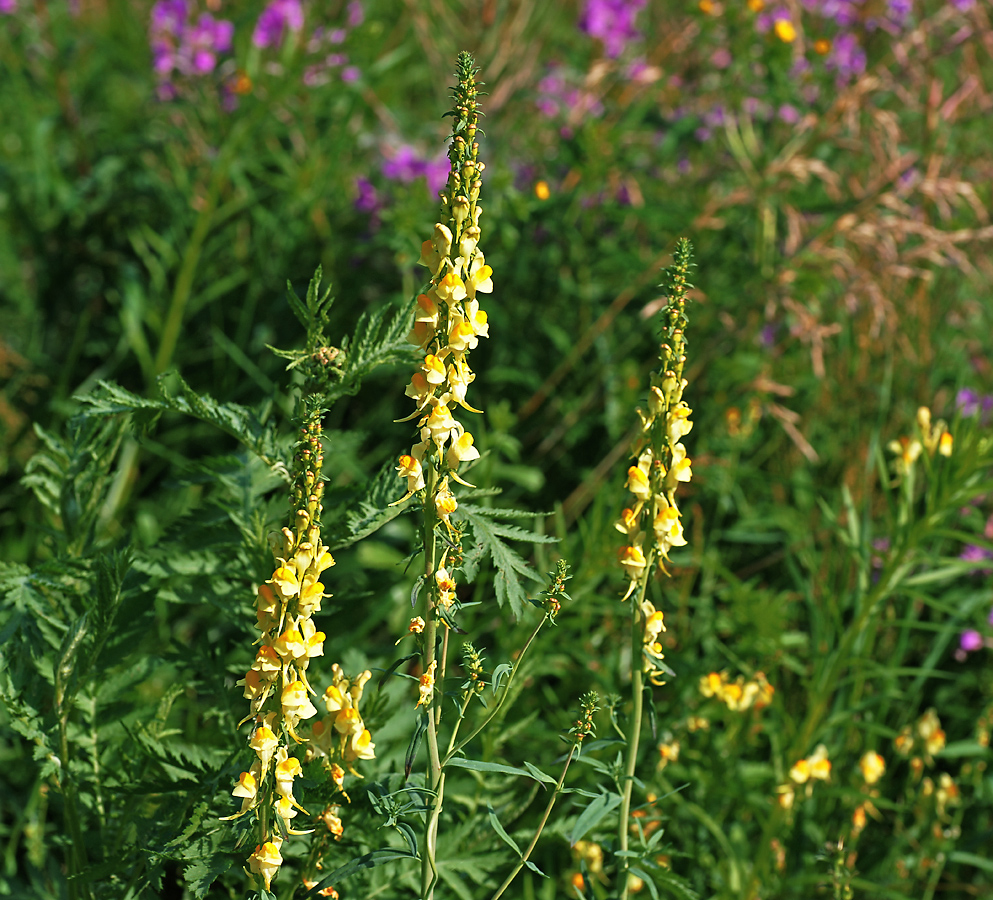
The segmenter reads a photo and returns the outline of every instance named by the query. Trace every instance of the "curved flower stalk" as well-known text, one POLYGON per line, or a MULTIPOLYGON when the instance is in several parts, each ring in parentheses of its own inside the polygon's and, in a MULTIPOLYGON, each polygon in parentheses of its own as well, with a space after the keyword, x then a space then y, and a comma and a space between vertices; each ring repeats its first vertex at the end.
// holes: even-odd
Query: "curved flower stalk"
POLYGON ((292 525, 268 536, 276 564, 271 577, 257 589, 256 626, 261 633, 253 665, 240 682, 251 711, 239 724, 254 720, 248 743, 255 756, 249 770, 242 772, 231 794, 243 801, 240 811, 227 819, 250 815, 255 819, 257 844, 247 861, 249 872, 259 878, 268 891, 283 862, 281 846, 289 837, 310 834, 315 828, 298 828, 294 821, 300 815, 321 820, 335 839, 341 836, 342 826, 334 805, 322 810, 307 810, 294 793, 294 781, 303 774, 302 763, 321 758, 329 770, 332 782, 347 802, 344 786, 345 769, 355 774, 355 762, 374 758, 375 746, 358 709, 364 687, 372 675, 368 670, 350 681, 336 663, 332 668, 333 680, 319 699, 307 674, 311 660, 323 655, 324 634, 313 621, 326 595, 319 577, 336 562, 322 541, 320 521, 323 498, 321 424, 325 410, 316 393, 305 397, 306 412, 295 456, 295 476, 291 497, 292 525), (328 715, 320 719, 315 701, 324 703, 328 715))
MULTIPOLYGON (((665 575, 669 549, 686 545, 676 491, 679 484, 691 481, 691 461, 681 440, 692 430, 691 410, 682 398, 687 382, 683 375, 686 345, 685 339, 687 278, 691 257, 691 245, 683 238, 676 245, 673 265, 667 270, 669 299, 663 314, 659 370, 651 376, 647 411, 639 409, 640 432, 631 451, 635 463, 629 467, 625 486, 631 498, 615 526, 626 538, 617 558, 629 581, 622 600, 632 599, 632 718, 628 737, 627 760, 619 820, 619 852, 627 852, 631 800, 642 719, 645 682, 659 686, 672 671, 665 663, 659 636, 665 631, 664 616, 647 597, 647 586, 657 567, 665 575)), ((621 898, 628 897, 628 857, 622 855, 621 898)))

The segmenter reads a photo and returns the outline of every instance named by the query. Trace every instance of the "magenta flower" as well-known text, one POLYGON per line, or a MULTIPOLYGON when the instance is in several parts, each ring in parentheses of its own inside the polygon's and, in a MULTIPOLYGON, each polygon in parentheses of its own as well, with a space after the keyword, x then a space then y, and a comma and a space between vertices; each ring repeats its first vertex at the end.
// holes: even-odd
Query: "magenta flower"
POLYGON ((11 15, 15 13, 17 9, 17 5, 16 0, 0 0, 0 15, 11 15))
POLYGON ((603 42, 605 54, 612 59, 620 56, 628 42, 640 39, 643 35, 635 28, 635 19, 638 13, 645 5, 648 0, 587 0, 579 21, 579 27, 592 37, 599 39, 603 42))
POLYGON ((976 651, 983 646, 983 639, 979 632, 972 629, 970 629, 963 632, 960 637, 960 648, 967 653, 976 651))
POLYGON ((277 47, 282 44, 287 29, 293 32, 299 32, 303 27, 304 22, 302 6, 300 0, 272 0, 261 13, 252 36, 252 43, 258 48, 277 47))

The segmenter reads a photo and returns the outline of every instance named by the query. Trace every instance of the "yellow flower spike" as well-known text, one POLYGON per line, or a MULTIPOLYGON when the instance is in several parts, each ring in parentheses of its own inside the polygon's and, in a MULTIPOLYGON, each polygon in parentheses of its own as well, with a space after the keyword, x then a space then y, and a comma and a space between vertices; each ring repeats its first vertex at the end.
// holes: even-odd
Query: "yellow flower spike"
POLYGON ((864 754, 860 760, 859 765, 863 778, 867 784, 872 785, 879 781, 885 771, 885 761, 881 755, 873 751, 869 751, 864 754))
POLYGON ((261 876, 268 892, 271 888, 271 882, 283 861, 278 845, 271 841, 258 846, 248 859, 250 869, 253 874, 261 876))

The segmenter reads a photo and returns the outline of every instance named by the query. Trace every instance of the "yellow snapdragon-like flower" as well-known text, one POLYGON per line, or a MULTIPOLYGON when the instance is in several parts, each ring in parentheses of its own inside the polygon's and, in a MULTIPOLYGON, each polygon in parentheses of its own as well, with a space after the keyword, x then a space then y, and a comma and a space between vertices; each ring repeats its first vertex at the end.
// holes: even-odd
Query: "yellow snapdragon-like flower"
POLYGON ((869 751, 864 754, 860 760, 859 765, 863 778, 867 784, 872 785, 879 781, 885 771, 885 761, 882 756, 874 751, 869 751))
POLYGON ((271 890, 271 880, 283 862, 278 843, 274 840, 258 846, 249 858, 249 866, 252 873, 262 877, 267 891, 271 890))

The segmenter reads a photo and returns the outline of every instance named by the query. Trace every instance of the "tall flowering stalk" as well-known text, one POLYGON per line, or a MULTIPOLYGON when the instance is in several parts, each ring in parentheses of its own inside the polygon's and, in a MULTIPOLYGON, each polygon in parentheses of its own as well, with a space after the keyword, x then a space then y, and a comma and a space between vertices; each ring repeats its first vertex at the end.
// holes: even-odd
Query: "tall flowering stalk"
MULTIPOLYGON (((314 701, 319 698, 307 674, 312 660, 323 655, 325 635, 313 621, 326 595, 320 578, 335 562, 321 536, 324 486, 323 476, 322 420, 327 410, 324 390, 335 373, 334 361, 340 350, 326 346, 322 329, 330 302, 328 293, 318 300, 319 273, 308 291, 306 307, 291 295, 291 304, 308 329, 308 346, 305 351, 279 352, 304 371, 305 383, 301 401, 301 426, 295 450, 287 525, 268 536, 276 566, 270 578, 258 588, 256 599, 256 626, 260 632, 254 663, 240 683, 251 710, 238 726, 252 720, 248 744, 255 757, 249 769, 241 774, 231 794, 242 800, 241 810, 227 819, 250 815, 255 823, 256 847, 247 860, 249 872, 260 879, 268 891, 283 862, 281 846, 290 837, 310 834, 315 828, 298 829, 292 821, 301 813, 313 822, 320 820, 335 839, 343 829, 335 806, 308 812, 294 793, 294 780, 303 774, 303 764, 320 758, 327 767, 334 790, 347 802, 344 786, 345 769, 354 773, 356 761, 374 758, 375 746, 358 709, 364 687, 371 676, 369 670, 350 680, 336 663, 332 668, 333 680, 321 697, 328 714, 320 719, 314 701)), ((324 842, 315 842, 304 873, 305 884, 319 866, 317 858, 324 842)))
POLYGON ((460 464, 479 458, 471 433, 453 416, 457 408, 478 413, 466 400, 467 391, 475 376, 467 359, 481 337, 489 336, 486 313, 480 308, 478 295, 492 291, 491 271, 479 247, 481 207, 478 202, 484 165, 478 158, 477 70, 470 54, 463 52, 458 56, 453 108, 448 114, 453 120, 449 151, 450 168, 446 186, 441 192, 441 214, 430 239, 423 243, 419 262, 430 271, 430 284, 417 299, 416 319, 409 338, 425 355, 405 391, 416 406, 409 419, 416 419, 420 438, 399 460, 398 471, 408 490, 400 502, 417 493, 422 502, 424 568, 420 584, 424 615, 412 621, 411 629, 420 634, 423 668, 417 705, 424 708, 427 720, 428 769, 425 783, 430 792, 422 850, 422 897, 430 898, 437 875, 435 861, 438 823, 444 796, 444 761, 437 734, 442 714, 441 696, 433 687, 446 676, 449 627, 457 604, 454 571, 461 561, 460 531, 450 518, 459 506, 451 487, 453 483, 467 484, 458 473, 460 464))
MULTIPOLYGON (((687 382, 683 375, 686 346, 685 329, 688 321, 685 310, 692 245, 683 238, 676 245, 673 265, 667 269, 668 303, 662 315, 660 367, 651 377, 647 411, 638 410, 641 428, 633 448, 634 465, 630 466, 625 487, 632 496, 631 505, 623 510, 616 527, 626 536, 626 542, 619 552, 619 561, 629 580, 623 600, 631 599, 632 679, 633 712, 628 736, 627 757, 619 820, 618 844, 620 854, 627 852, 632 793, 638 754, 646 682, 658 686, 671 671, 664 662, 659 636, 665 629, 663 615, 647 597, 648 584, 657 567, 665 575, 669 549, 687 544, 676 499, 677 486, 691 479, 691 461, 681 440, 692 428, 690 408, 682 398, 687 382)), ((628 898, 628 857, 623 856, 621 898, 628 898)))

